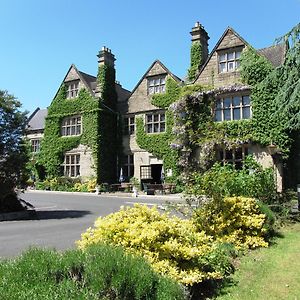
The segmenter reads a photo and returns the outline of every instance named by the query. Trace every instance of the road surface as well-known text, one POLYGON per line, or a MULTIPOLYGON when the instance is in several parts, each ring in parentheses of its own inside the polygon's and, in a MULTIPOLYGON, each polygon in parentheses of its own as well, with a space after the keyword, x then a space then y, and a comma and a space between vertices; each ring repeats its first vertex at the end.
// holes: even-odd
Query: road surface
POLYGON ((121 205, 132 205, 137 202, 152 205, 156 204, 160 205, 171 199, 170 197, 140 196, 137 198, 120 196, 87 194, 89 195, 45 192, 33 191, 35 192, 27 192, 20 197, 34 206, 37 212, 37 218, 32 220, 8 221, 0 222, 0 258, 5 258, 14 257, 20 254, 25 250, 32 246, 36 246, 44 248, 54 248, 58 250, 63 250, 75 248, 75 241, 79 240, 81 234, 89 227, 93 226, 95 219, 99 216, 104 216, 119 210, 121 205))

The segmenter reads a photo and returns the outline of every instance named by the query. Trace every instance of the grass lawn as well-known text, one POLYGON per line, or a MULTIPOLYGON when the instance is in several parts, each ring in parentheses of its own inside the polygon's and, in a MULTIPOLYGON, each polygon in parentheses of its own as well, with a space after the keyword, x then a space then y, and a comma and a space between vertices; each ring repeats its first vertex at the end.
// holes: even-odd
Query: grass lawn
POLYGON ((264 299, 279 300, 300 300, 300 222, 291 226, 287 227, 281 231, 283 237, 276 240, 276 244, 267 249, 260 249, 252 252, 248 255, 242 258, 238 269, 234 275, 232 285, 225 288, 221 291, 222 294, 215 299, 221 300, 233 300, 237 299, 242 300, 264 299))

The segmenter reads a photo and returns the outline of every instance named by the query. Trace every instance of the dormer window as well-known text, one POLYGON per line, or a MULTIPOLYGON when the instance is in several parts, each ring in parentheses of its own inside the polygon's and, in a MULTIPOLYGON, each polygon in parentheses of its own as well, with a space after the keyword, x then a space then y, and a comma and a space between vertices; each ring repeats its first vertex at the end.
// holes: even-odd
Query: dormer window
POLYGON ((67 97, 65 98, 69 99, 76 98, 78 96, 79 86, 79 81, 73 81, 65 83, 67 88, 67 97))
POLYGON ((240 64, 240 58, 242 50, 243 49, 236 49, 234 50, 222 51, 218 53, 219 69, 219 73, 225 73, 235 71, 239 68, 240 64))
POLYGON ((165 87, 166 75, 159 75, 161 76, 157 76, 149 77, 148 80, 148 94, 150 95, 160 93, 164 93, 165 91, 165 87))
POLYGON ((74 116, 72 117, 68 117, 63 119, 61 129, 61 135, 64 136, 76 136, 81 134, 82 123, 81 120, 81 116, 74 116))

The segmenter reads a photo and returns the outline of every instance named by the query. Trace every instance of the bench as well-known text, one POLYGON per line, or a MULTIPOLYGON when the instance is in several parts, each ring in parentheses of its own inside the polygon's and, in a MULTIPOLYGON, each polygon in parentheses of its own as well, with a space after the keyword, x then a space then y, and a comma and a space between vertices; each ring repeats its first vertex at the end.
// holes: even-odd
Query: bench
POLYGON ((147 195, 154 195, 155 191, 161 191, 161 193, 164 193, 164 188, 163 184, 144 184, 144 191, 145 191, 147 195))
POLYGON ((176 185, 172 183, 167 183, 163 185, 164 187, 164 193, 173 193, 174 189, 175 189, 176 185))
POLYGON ((111 184, 110 187, 110 191, 114 192, 119 191, 126 191, 131 192, 132 190, 133 185, 130 183, 121 183, 119 184, 111 184))

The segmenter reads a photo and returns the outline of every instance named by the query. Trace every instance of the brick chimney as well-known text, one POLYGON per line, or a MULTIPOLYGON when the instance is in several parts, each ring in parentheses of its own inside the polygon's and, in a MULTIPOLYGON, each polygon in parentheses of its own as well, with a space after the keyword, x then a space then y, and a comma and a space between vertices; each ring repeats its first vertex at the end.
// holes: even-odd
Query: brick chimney
POLYGON ((207 59, 208 57, 208 41, 210 38, 207 33, 202 24, 201 24, 197 21, 192 29, 191 33, 190 31, 191 36, 191 40, 193 44, 194 43, 197 41, 199 41, 202 47, 202 56, 201 54, 202 60, 199 65, 202 66, 207 59))

